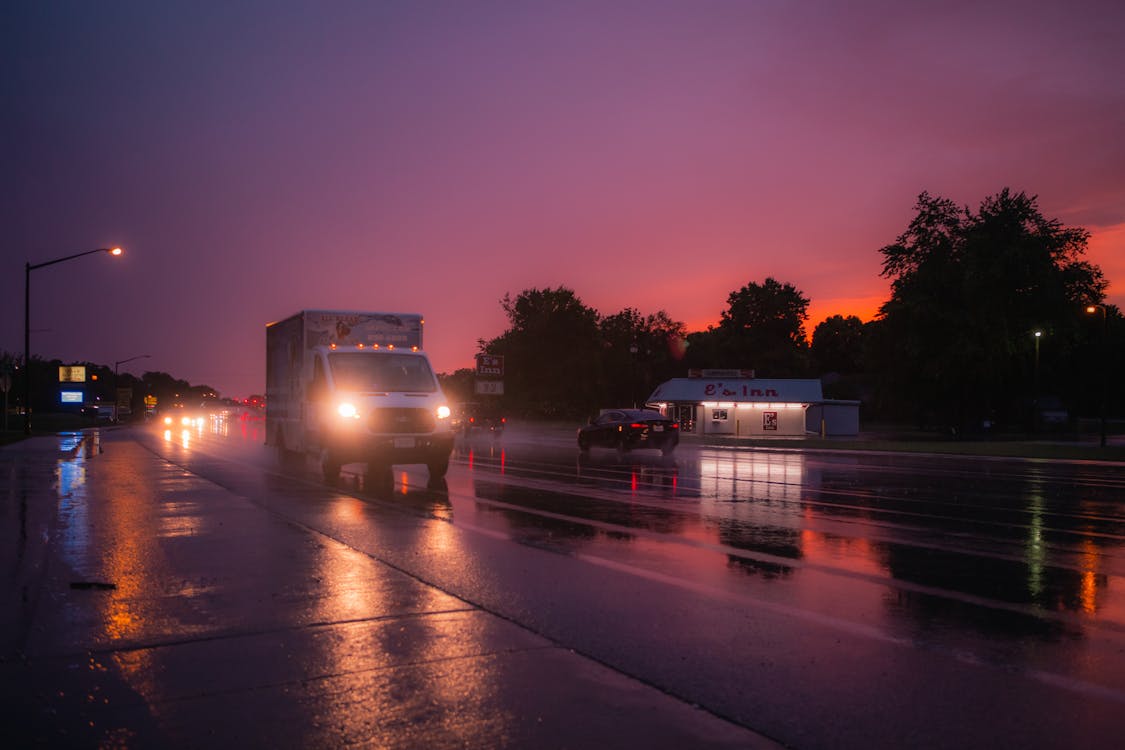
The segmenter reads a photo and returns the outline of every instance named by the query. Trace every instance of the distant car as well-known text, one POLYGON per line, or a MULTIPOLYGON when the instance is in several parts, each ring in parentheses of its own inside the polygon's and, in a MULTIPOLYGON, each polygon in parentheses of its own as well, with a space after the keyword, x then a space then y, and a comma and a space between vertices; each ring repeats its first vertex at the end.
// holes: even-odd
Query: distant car
POLYGON ((163 413, 161 421, 165 427, 202 427, 208 422, 208 410, 201 405, 189 405, 177 403, 163 413))
POLYGON ((113 406, 104 404, 87 404, 82 407, 80 411, 81 415, 90 419, 101 422, 111 422, 114 418, 114 413, 113 406))
POLYGON ((622 451, 637 449, 657 449, 667 456, 674 451, 679 441, 679 424, 657 411, 642 409, 613 409, 605 411, 578 430, 577 441, 579 449, 584 452, 595 446, 612 448, 622 451))
POLYGON ((498 434, 502 432, 506 426, 506 418, 498 407, 494 405, 472 402, 461 404, 455 416, 455 420, 452 426, 467 435, 476 430, 498 434))

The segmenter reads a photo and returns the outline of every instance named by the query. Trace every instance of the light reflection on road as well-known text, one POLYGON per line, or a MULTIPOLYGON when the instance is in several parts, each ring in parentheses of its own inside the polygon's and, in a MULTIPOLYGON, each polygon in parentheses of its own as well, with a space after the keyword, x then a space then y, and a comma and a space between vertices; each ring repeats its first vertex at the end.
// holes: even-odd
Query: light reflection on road
MULTIPOLYGON (((668 613, 700 628, 678 643, 689 652, 712 634, 758 670, 786 662, 752 641, 740 641, 740 627, 756 627, 774 617, 785 624, 763 634, 792 650, 792 664, 817 663, 811 681, 893 691, 881 681, 911 678, 916 662, 996 666, 989 674, 1003 685, 1013 674, 1087 698, 1125 701, 1123 585, 1125 522, 1119 507, 1125 484, 1123 473, 1074 466, 948 458, 815 453, 789 450, 729 450, 683 445, 672 461, 651 453, 621 456, 607 451, 580 457, 571 443, 528 440, 459 441, 446 482, 431 483, 424 468, 396 468, 386 487, 370 481, 354 466, 332 489, 320 484, 314 465, 278 470, 256 427, 244 423, 242 429, 200 435, 178 450, 236 457, 263 468, 279 490, 309 493, 299 514, 325 512, 334 528, 379 537, 372 547, 380 556, 388 512, 418 515, 423 523, 390 523, 404 534, 395 564, 411 570, 415 559, 477 561, 474 541, 506 542, 543 552, 592 580, 592 600, 603 576, 663 586, 659 600, 630 600, 632 605, 650 607, 659 623, 668 613), (680 596, 734 616, 730 620, 681 604, 680 596), (832 651, 849 638, 850 653, 832 651)), ((560 579, 538 579, 536 569, 472 569, 495 588, 469 592, 503 606, 508 591, 522 607, 540 597, 549 604, 560 579)), ((462 678, 459 686, 440 682, 438 666, 431 677, 413 677, 409 688, 458 694, 488 690, 488 673, 462 678)), ((618 643, 599 656, 610 660, 620 653, 635 657, 628 668, 667 668, 649 645, 637 656, 618 643)), ((709 662, 710 673, 727 671, 727 654, 705 650, 691 655, 709 662)), ((346 573, 326 564, 322 575, 346 581, 346 573)), ((431 624, 434 640, 451 624, 431 624)), ((628 624, 641 636, 649 621, 628 624)))
MULTIPOLYGON (((1098 483, 1087 486, 1030 464, 841 455, 828 457, 796 451, 736 451, 682 446, 672 462, 646 453, 624 457, 595 451, 589 456, 502 439, 459 441, 447 483, 448 503, 434 503, 424 470, 396 471, 393 496, 406 507, 465 526, 560 551, 596 547, 601 554, 712 578, 716 559, 727 573, 740 572, 759 584, 786 585, 785 594, 843 607, 869 618, 876 610, 900 619, 918 605, 920 617, 930 617, 932 596, 953 598, 949 613, 994 606, 1030 619, 1062 617, 1066 629, 1076 626, 1068 617, 1093 618, 1125 626, 1121 599, 1125 521, 1108 514, 1098 483), (1109 528, 1082 519, 1109 517, 1109 528)), ((261 441, 260 422, 243 420, 237 437, 246 444, 261 441)), ((1112 479, 1107 491, 1119 493, 1125 481, 1112 479)), ((368 491, 358 476, 351 484, 360 495, 368 491)), ((977 614, 960 623, 981 627, 977 614)))

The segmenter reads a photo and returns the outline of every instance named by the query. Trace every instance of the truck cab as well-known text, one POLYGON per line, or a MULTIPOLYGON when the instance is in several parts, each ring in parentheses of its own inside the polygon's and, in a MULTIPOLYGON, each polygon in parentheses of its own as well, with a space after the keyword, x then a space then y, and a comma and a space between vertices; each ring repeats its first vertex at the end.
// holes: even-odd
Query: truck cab
POLYGON ((315 347, 313 371, 307 392, 306 442, 320 448, 322 468, 327 479, 336 478, 343 464, 357 462, 388 466, 395 464, 426 464, 432 477, 442 477, 446 474, 453 443, 453 434, 449 427, 449 408, 426 356, 418 352, 355 348, 315 347))

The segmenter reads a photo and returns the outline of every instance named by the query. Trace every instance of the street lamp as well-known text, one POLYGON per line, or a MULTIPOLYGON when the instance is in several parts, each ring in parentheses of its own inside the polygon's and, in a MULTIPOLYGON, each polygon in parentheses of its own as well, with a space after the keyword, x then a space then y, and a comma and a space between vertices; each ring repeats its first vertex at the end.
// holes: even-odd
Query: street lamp
POLYGON ((1037 432, 1039 417, 1039 400, 1038 398, 1040 389, 1039 384, 1040 350, 1040 342, 1042 335, 1042 330, 1035 330, 1033 333, 1035 345, 1034 371, 1033 388, 1033 412, 1032 431, 1037 432))
POLYGON ((124 252, 120 246, 110 248, 99 248, 78 253, 37 264, 25 263, 25 341, 24 364, 24 435, 31 435, 30 377, 30 281, 31 271, 48 266, 96 253, 106 253, 112 256, 120 256, 124 252))
POLYGON ((118 361, 114 362, 114 399, 113 420, 116 424, 119 420, 118 407, 119 409, 118 384, 118 369, 119 365, 142 358, 148 358, 152 355, 142 354, 118 361))
POLYGON ((1100 356, 1100 371, 1101 382, 1100 405, 1100 447, 1105 448, 1107 444, 1106 415, 1106 398, 1107 386, 1106 359, 1106 309, 1105 305, 1091 304, 1084 309, 1087 314, 1095 314, 1100 313, 1101 317, 1100 356))

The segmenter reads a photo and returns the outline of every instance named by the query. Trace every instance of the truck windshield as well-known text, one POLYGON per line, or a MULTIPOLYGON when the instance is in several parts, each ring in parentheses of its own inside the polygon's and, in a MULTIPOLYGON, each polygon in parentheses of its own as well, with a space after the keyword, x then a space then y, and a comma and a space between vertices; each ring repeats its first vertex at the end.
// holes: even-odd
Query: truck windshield
POLYGON ((334 381, 338 389, 356 391, 396 391, 435 392, 436 382, 426 357, 412 354, 362 352, 334 352, 328 358, 334 381))

